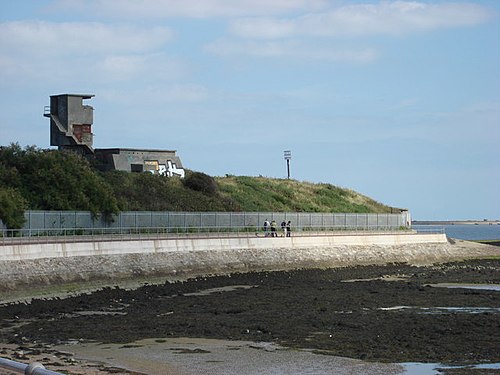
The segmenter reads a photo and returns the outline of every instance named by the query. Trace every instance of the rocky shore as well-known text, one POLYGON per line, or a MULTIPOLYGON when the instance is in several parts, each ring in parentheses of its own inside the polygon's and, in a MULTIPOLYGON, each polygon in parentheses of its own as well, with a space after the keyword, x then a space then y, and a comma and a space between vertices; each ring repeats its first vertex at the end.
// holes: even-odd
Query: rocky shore
MULTIPOLYGON (((70 354, 58 352, 55 347, 62 344, 79 344, 120 345, 124 348, 145 339, 164 340, 181 337, 207 338, 253 342, 269 342, 286 348, 307 349, 319 355, 347 357, 366 361, 394 363, 409 362, 427 362, 463 365, 500 362, 500 292, 496 290, 440 287, 442 283, 500 285, 500 257, 421 266, 399 264, 360 266, 326 269, 307 269, 273 272, 253 272, 200 278, 140 287, 132 290, 110 287, 91 293, 66 298, 36 299, 29 303, 6 304, 0 308, 0 355, 27 362, 36 359, 73 374, 96 373, 139 373, 120 370, 111 365, 82 362, 70 354)), ((450 374, 459 373, 464 369, 442 370, 450 374)), ((473 373, 487 373, 491 370, 469 369, 473 373)))

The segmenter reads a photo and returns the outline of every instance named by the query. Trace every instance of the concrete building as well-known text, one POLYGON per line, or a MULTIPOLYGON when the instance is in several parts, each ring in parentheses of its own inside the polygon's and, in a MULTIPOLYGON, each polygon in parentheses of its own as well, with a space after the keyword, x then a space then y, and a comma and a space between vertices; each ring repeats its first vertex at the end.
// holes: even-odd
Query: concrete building
POLYGON ((93 124, 93 107, 89 105, 84 105, 83 101, 93 98, 94 94, 62 94, 50 96, 50 106, 46 106, 44 110, 44 116, 50 118, 50 144, 59 148, 72 150, 96 159, 100 162, 103 170, 120 170, 130 172, 147 172, 160 175, 185 177, 185 172, 182 163, 175 150, 159 150, 120 148, 94 149, 92 128, 93 124))
POLYGON ((118 170, 130 172, 148 172, 155 174, 164 175, 170 177, 176 176, 181 177, 186 176, 180 159, 176 154, 176 150, 150 150, 122 148, 110 148, 108 149, 96 149, 95 154, 96 158, 103 163, 104 169, 111 170, 118 170))
POLYGON ((83 104, 83 100, 90 99, 95 95, 89 94, 62 94, 56 95, 50 97, 50 106, 46 106, 44 112, 44 116, 50 118, 50 145, 56 146, 60 149, 69 149, 80 152, 84 154, 93 154, 93 136, 92 132, 93 116, 93 107, 83 104))

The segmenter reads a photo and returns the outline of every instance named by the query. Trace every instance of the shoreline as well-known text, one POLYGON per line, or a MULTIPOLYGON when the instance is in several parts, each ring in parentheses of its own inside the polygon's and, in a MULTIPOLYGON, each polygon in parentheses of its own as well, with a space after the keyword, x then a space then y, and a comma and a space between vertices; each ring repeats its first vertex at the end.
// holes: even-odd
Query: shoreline
POLYGON ((500 225, 500 220, 413 220, 411 225, 500 225))
MULTIPOLYGON (((50 285, 52 292, 24 302, 0 306, 0 352, 14 360, 29 362, 38 360, 51 370, 100 375, 112 373, 125 375, 164 374, 143 368, 142 353, 154 356, 161 369, 170 366, 174 375, 217 374, 239 362, 231 357, 237 352, 258 364, 266 363, 270 366, 299 366, 294 361, 296 354, 306 352, 311 374, 322 374, 333 366, 341 366, 336 373, 363 374, 402 373, 400 362, 424 362, 469 365, 500 362, 496 343, 500 342, 500 332, 496 331, 500 292, 483 290, 451 289, 430 285, 447 283, 500 284, 500 248, 467 241, 453 240, 449 243, 391 246, 332 247, 306 250, 274 249, 264 260, 276 259, 262 270, 262 252, 245 252, 245 267, 209 275, 205 272, 180 273, 165 275, 139 273, 134 276, 67 285, 66 295, 60 294, 65 284, 50 285), (239 348, 232 344, 219 351, 202 346, 198 340, 229 340, 255 343, 239 348), (256 343, 270 343, 287 349, 281 351, 251 348, 256 343), (84 352, 93 347, 108 355, 90 357, 84 352), (184 367, 183 359, 197 360, 195 369, 184 367), (388 259, 382 256, 387 251, 406 256, 388 259), (173 345, 183 337, 194 345, 173 345), (292 356, 272 362, 275 353, 292 356), (428 254, 425 258, 406 257, 423 251, 428 254), (137 360, 135 367, 117 357, 137 360), (311 261, 312 254, 322 254, 319 261, 311 261), (263 353, 270 356, 267 363, 259 356, 263 353), (378 362, 388 362, 390 367, 379 367, 378 362), (479 310, 489 313, 474 313, 474 305, 479 310), (427 312, 437 305, 436 314, 427 312)), ((122 256, 108 256, 118 265, 122 256)), ((303 374, 308 369, 299 368, 293 375, 303 374)), ((11 288, 0 295, 13 297, 11 288)), ((134 265, 143 264, 136 253, 134 265)), ((222 251, 225 257, 238 251, 222 251)), ((218 341, 211 341, 215 347, 220 346, 218 341)), ((453 374, 452 370, 445 370, 444 374, 453 374)), ((151 260, 158 261, 158 253, 151 260)), ((72 257, 77 262, 83 257, 72 257)), ((201 257, 202 263, 209 258, 201 257)))
POLYGON ((500 248, 461 240, 448 240, 444 234, 409 234, 386 234, 277 238, 193 239, 161 240, 149 240, 117 242, 26 245, 0 247, 5 250, 0 263, 0 297, 9 298, 9 292, 14 294, 24 291, 39 290, 45 287, 57 290, 60 285, 71 292, 78 291, 80 285, 88 286, 119 283, 142 278, 163 278, 167 280, 179 280, 207 275, 225 275, 236 272, 277 271, 305 268, 327 268, 400 262, 412 264, 430 264, 438 262, 486 256, 500 256, 500 248))
MULTIPOLYGON (((50 370, 84 374, 103 375, 112 373, 126 375, 163 374, 167 365, 171 375, 222 374, 241 360, 231 359, 234 354, 241 354, 255 365, 284 366, 287 370, 299 364, 292 362, 299 352, 309 368, 299 368, 294 374, 323 374, 322 367, 340 366, 336 374, 402 374, 401 362, 424 362, 469 365, 500 362, 497 348, 500 341, 500 332, 496 331, 500 306, 500 291, 438 288, 431 284, 500 284, 500 251, 498 247, 457 240, 445 245, 428 243, 429 250, 446 251, 447 257, 432 257, 424 264, 377 262, 355 264, 305 263, 304 267, 235 273, 224 273, 217 276, 197 275, 192 278, 187 275, 137 275, 133 278, 104 280, 93 286, 74 284, 67 295, 60 294, 65 285, 59 285, 50 294, 40 295, 30 301, 0 306, 0 355, 24 362, 40 361, 50 370), (152 354, 159 368, 158 372, 144 367, 152 354), (223 344, 216 340, 225 340, 225 349, 216 350, 200 344, 209 339, 216 348, 223 344), (184 359, 197 363, 195 369, 184 366, 184 359), (255 343, 272 343, 270 347, 255 349, 255 343), (87 355, 91 347, 104 354, 87 355), (434 305, 437 309, 433 314, 427 313, 434 305), (234 341, 251 343, 238 346, 234 341), (133 364, 119 358, 130 358, 133 364)), ((374 252, 384 251, 385 247, 375 247, 374 252)), ((448 368, 443 374, 456 374, 448 368)))
POLYGON ((335 246, 306 249, 302 248, 293 250, 280 248, 257 250, 231 250, 176 253, 133 254, 84 257, 52 258, 22 261, 0 261, 0 306, 14 302, 28 302, 34 299, 59 298, 66 298, 94 292, 104 288, 118 287, 127 290, 137 289, 142 286, 160 284, 166 282, 184 281, 192 278, 235 273, 266 271, 288 271, 299 269, 317 268, 321 269, 350 267, 360 265, 382 265, 393 263, 419 264, 424 265, 469 259, 483 259, 489 257, 500 257, 500 247, 473 241, 457 240, 449 239, 450 242, 392 246, 335 246))
MULTIPOLYGON (((426 362, 465 365, 500 362, 497 345, 500 340, 500 332, 496 331, 500 306, 500 293, 496 291, 434 287, 430 285, 447 283, 500 284, 500 258, 420 266, 397 264, 237 274, 199 278, 182 282, 146 285, 136 289, 106 288, 96 292, 63 299, 35 300, 30 304, 14 304, 0 307, 0 342, 18 345, 15 350, 28 358, 30 352, 40 353, 48 358, 51 350, 61 350, 61 343, 69 351, 75 351, 69 358, 76 358, 79 346, 103 348, 110 347, 120 351, 147 348, 140 340, 161 344, 182 337, 269 343, 294 350, 313 350, 316 355, 338 356, 372 362, 426 362), (474 308, 481 312, 488 308, 489 314, 474 313, 474 308), (428 313, 434 305, 436 313, 428 313)), ((184 355, 204 356, 203 347, 186 347, 184 355)), ((106 365, 116 367, 117 363, 112 361, 106 365)))

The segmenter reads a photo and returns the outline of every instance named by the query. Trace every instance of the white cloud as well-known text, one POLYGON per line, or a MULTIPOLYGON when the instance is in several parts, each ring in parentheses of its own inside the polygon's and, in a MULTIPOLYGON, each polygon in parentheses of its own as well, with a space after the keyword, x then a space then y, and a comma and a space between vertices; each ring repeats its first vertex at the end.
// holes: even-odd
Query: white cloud
POLYGON ((385 1, 375 4, 360 4, 344 6, 326 11, 308 14, 294 18, 285 19, 271 18, 246 18, 233 21, 231 25, 231 30, 236 36, 252 38, 277 38, 303 36, 338 37, 353 37, 379 35, 401 35, 438 29, 471 26, 487 22, 492 16, 491 12, 481 5, 469 3, 453 3, 431 4, 422 2, 406 1, 385 1))
POLYGON ((94 0, 57 0, 48 8, 57 11, 64 10, 71 11, 90 12, 94 14, 103 14, 107 16, 131 18, 165 18, 176 17, 199 18, 222 17, 251 16, 269 14, 280 14, 306 10, 317 10, 325 7, 328 2, 324 0, 201 0, 94 0))
POLYGON ((0 24, 0 76, 3 82, 38 80, 65 81, 70 80, 74 82, 81 80, 98 82, 104 79, 129 79, 142 75, 146 76, 169 77, 179 74, 182 70, 180 63, 161 52, 163 48, 172 38, 172 32, 164 27, 148 27, 144 28, 121 25, 108 25, 100 23, 55 23, 35 21, 19 21, 0 24))
POLYGON ((163 111, 163 107, 167 102, 180 103, 192 103, 201 102, 207 100, 211 95, 206 87, 201 85, 188 83, 184 84, 174 83, 176 84, 158 85, 147 86, 134 89, 128 89, 125 96, 122 90, 107 89, 100 92, 100 98, 109 101, 131 106, 137 103, 137 98, 141 98, 142 101, 150 106, 163 111))
POLYGON ((245 41, 238 40, 220 39, 205 46, 205 50, 213 54, 221 56, 250 56, 264 58, 290 58, 308 61, 338 61, 362 63, 370 62, 378 58, 378 53, 374 48, 349 48, 337 47, 329 45, 313 45, 300 40, 270 41, 257 41, 253 40, 245 41))
POLYGON ((183 70, 182 63, 171 58, 163 53, 144 53, 146 54, 110 55, 104 56, 93 63, 89 63, 89 69, 100 77, 104 77, 108 81, 128 81, 137 80, 137 82, 170 80, 183 75, 183 70))
POLYGON ((53 23, 37 21, 20 21, 16 22, 9 22, 0 24, 0 32, 2 36, 0 43, 2 49, 6 48, 13 52, 28 53, 38 52, 40 54, 77 54, 131 52, 147 51, 159 47, 172 39, 172 34, 170 30, 164 27, 142 28, 127 26, 106 25, 101 23, 53 23))

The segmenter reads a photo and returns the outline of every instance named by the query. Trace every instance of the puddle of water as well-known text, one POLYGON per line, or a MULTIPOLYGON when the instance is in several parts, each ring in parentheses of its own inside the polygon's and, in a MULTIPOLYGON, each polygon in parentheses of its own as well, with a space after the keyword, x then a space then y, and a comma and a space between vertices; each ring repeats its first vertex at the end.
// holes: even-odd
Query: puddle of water
POLYGON ((449 366, 441 364, 433 363, 400 363, 404 368, 404 375, 434 375, 443 374, 438 369, 496 369, 494 370, 500 369, 500 363, 484 364, 471 365, 463 366, 449 366))
POLYGON ((256 285, 228 285, 230 286, 212 288, 199 291, 198 292, 188 293, 182 294, 185 296, 203 296, 212 294, 217 293, 228 292, 242 289, 243 290, 250 289, 255 287, 259 287, 256 285))
POLYGON ((500 291, 500 285, 498 284, 474 284, 452 283, 439 283, 437 284, 427 284, 426 286, 436 287, 447 288, 459 288, 472 289, 481 290, 500 291))
POLYGON ((438 314, 461 313, 473 314, 490 313, 500 313, 500 308, 492 307, 429 307, 407 306, 395 306, 391 307, 384 307, 378 308, 378 310, 387 311, 410 310, 415 310, 419 313, 424 314, 438 314))
POLYGON ((56 346, 55 349, 73 352, 76 358, 84 359, 88 361, 105 363, 114 366, 153 375, 173 374, 178 375, 192 375, 197 374, 212 375, 235 374, 258 375, 266 374, 271 375, 313 375, 333 373, 339 375, 357 375, 374 374, 395 375, 402 374, 403 366, 399 364, 365 362, 360 360, 324 355, 319 355, 307 350, 294 350, 269 343, 257 343, 253 342, 190 338, 161 338, 140 340, 126 345, 118 344, 81 343, 73 345, 56 346))
POLYGON ((126 315, 128 314, 124 312, 114 311, 92 311, 88 310, 90 311, 77 311, 71 314, 69 314, 65 315, 70 317, 75 316, 86 316, 105 315, 117 316, 120 315, 126 315))
POLYGON ((79 342, 54 347, 54 349, 73 352, 76 358, 87 360, 154 375, 166 374, 187 375, 201 374, 214 375, 243 373, 247 375, 313 375, 334 373, 338 375, 358 375, 373 374, 396 375, 400 374, 411 375, 435 375, 442 374, 438 369, 500 369, 500 363, 470 365, 464 366, 452 366, 436 363, 379 363, 326 355, 315 354, 309 350, 294 350, 267 342, 228 341, 224 340, 193 338, 162 338, 158 339, 145 339, 124 345, 118 344, 85 343, 79 342))
POLYGON ((372 278, 354 279, 341 280, 341 282, 346 283, 359 282, 380 281, 389 281, 387 282, 396 281, 404 281, 406 280, 410 277, 406 275, 385 275, 381 277, 372 278))

